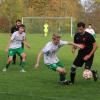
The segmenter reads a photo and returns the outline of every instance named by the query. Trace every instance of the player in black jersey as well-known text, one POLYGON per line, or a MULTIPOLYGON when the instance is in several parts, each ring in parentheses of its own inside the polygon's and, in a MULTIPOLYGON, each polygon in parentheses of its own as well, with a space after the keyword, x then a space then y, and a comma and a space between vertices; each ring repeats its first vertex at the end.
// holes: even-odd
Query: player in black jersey
POLYGON ((18 19, 17 21, 16 19, 16 24, 15 25, 11 27, 11 34, 12 34, 17 31, 18 31, 20 25, 22 24, 20 19, 18 19))
MULTIPOLYGON (((79 49, 78 53, 74 61, 73 62, 73 66, 72 64, 70 75, 71 81, 69 81, 73 84, 74 84, 76 72, 76 68, 78 67, 82 67, 82 66, 85 62, 85 69, 88 69, 92 71, 93 77, 95 82, 96 80, 97 82, 98 77, 97 76, 97 71, 93 70, 91 70, 91 65, 92 67, 93 62, 94 54, 97 48, 96 40, 95 39, 92 35, 87 32, 85 32, 85 23, 81 22, 80 21, 77 25, 77 30, 79 31, 75 34, 74 39, 74 43, 80 44, 85 46, 84 47, 83 49, 79 49)), ((73 54, 77 48, 74 46, 72 50, 73 54)))

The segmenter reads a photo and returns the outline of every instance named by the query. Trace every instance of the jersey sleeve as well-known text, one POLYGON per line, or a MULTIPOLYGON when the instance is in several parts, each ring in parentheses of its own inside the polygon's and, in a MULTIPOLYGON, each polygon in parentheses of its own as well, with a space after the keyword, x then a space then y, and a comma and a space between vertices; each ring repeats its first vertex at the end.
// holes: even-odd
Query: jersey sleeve
POLYGON ((27 39, 26 38, 26 33, 24 31, 23 40, 27 39))
POLYGON ((44 54, 45 53, 49 51, 50 49, 49 43, 48 42, 42 50, 44 54))
POLYGON ((91 43, 95 43, 96 41, 94 37, 90 34, 89 35, 89 40, 91 43))
POLYGON ((74 38, 74 43, 78 43, 80 42, 76 39, 80 37, 76 34, 78 33, 75 33, 74 38))
POLYGON ((16 33, 13 33, 11 37, 11 40, 14 40, 16 33))
POLYGON ((62 46, 69 43, 67 42, 69 41, 62 41, 61 39, 60 44, 62 46))

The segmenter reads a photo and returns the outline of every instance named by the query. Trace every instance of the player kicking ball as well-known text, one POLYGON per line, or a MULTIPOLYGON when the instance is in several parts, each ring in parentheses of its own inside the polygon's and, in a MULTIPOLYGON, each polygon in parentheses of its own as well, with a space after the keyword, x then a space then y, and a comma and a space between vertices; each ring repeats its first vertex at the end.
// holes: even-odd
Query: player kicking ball
MULTIPOLYGON (((97 49, 97 44, 95 38, 89 33, 85 31, 85 23, 81 22, 80 21, 77 25, 77 32, 74 37, 74 43, 80 44, 84 45, 84 48, 79 50, 78 49, 78 53, 74 60, 72 66, 71 65, 70 77, 70 81, 71 79, 70 83, 73 84, 75 83, 76 70, 78 67, 82 67, 83 65, 84 63, 85 65, 84 69, 85 69, 83 76, 86 80, 87 79, 91 77, 92 76, 93 76, 94 81, 97 81, 98 79, 97 71, 92 69, 93 59, 94 59, 94 55, 97 49), (88 74, 90 73, 90 75, 88 78, 88 74), (86 76, 84 75, 87 74, 86 76), (92 75, 91 74, 92 72, 92 75)), ((73 46, 73 50, 72 48, 73 54, 77 48, 78 47, 73 46)))
POLYGON ((3 72, 6 72, 9 67, 11 62, 12 62, 13 58, 14 55, 17 54, 22 57, 21 70, 21 72, 26 72, 24 69, 26 58, 26 53, 25 53, 23 48, 22 47, 22 41, 29 49, 30 47, 30 46, 26 41, 25 37, 26 35, 25 31, 25 27, 22 23, 22 25, 20 25, 18 31, 14 32, 12 35, 7 47, 5 51, 8 52, 9 57, 8 58, 7 63, 3 70, 3 72))
POLYGON ((38 55, 37 58, 35 68, 38 68, 40 61, 41 56, 44 55, 44 64, 49 68, 57 72, 58 72, 58 73, 60 77, 60 83, 63 84, 69 85, 69 81, 66 80, 66 72, 64 64, 61 62, 60 61, 56 55, 56 53, 60 47, 62 47, 64 45, 71 45, 76 46, 80 48, 82 48, 82 45, 78 45, 74 43, 66 41, 64 41, 60 40, 61 36, 60 35, 56 33, 57 34, 53 34, 52 38, 52 42, 48 42, 46 45, 38 55))

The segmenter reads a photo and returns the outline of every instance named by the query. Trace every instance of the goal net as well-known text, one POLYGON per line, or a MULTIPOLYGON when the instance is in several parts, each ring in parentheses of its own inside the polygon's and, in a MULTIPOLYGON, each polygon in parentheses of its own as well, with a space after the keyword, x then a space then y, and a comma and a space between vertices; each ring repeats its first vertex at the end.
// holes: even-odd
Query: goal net
POLYGON ((22 17, 22 23, 26 26, 26 30, 27 32, 33 34, 31 33, 36 34, 44 34, 45 31, 49 33, 47 34, 50 34, 56 32, 62 34, 71 34, 72 37, 73 29, 73 21, 72 17, 22 17))

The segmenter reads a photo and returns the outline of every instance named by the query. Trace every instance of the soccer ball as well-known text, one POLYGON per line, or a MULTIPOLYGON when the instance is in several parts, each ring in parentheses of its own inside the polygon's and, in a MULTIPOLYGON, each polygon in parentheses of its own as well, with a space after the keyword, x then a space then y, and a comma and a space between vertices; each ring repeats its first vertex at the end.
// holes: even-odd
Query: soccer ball
POLYGON ((92 78, 93 75, 92 74, 91 70, 87 70, 89 69, 83 71, 83 78, 88 79, 92 78))

